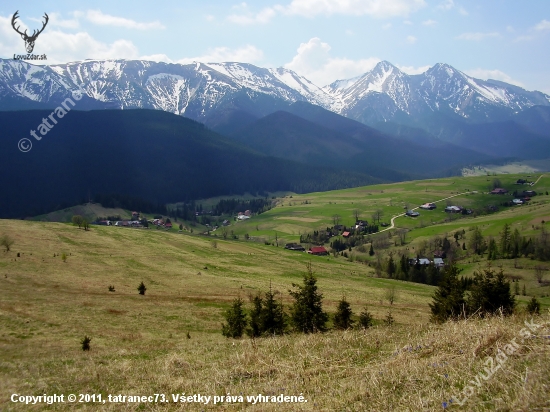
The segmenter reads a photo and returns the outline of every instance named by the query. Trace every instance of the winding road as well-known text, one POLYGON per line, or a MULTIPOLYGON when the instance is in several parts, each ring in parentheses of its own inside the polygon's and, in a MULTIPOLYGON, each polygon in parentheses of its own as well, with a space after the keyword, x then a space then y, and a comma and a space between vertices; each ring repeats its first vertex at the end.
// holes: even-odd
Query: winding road
MULTIPOLYGON (((395 228, 395 224, 394 222, 396 218, 401 217, 406 215, 406 213, 402 213, 391 218, 391 225, 388 227, 376 233, 381 233, 388 230, 395 228)), ((464 193, 459 193, 430 203, 436 203, 441 202, 454 197, 466 194, 472 192, 462 192, 464 193)), ((537 184, 542 177, 546 175, 542 174, 541 174, 538 178, 533 184, 533 186, 537 184)), ((419 208, 421 206, 419 206, 409 210, 415 210, 419 208)))
MULTIPOLYGON (((395 228, 395 226, 394 222, 396 218, 401 217, 406 215, 406 213, 402 213, 391 218, 391 225, 388 227, 376 233, 381 233, 388 230, 395 228)), ((463 192, 441 199, 430 203, 436 203, 444 201, 454 197, 466 194, 472 192, 463 192)), ((415 210, 419 208, 421 206, 416 207, 409 210, 415 210)))

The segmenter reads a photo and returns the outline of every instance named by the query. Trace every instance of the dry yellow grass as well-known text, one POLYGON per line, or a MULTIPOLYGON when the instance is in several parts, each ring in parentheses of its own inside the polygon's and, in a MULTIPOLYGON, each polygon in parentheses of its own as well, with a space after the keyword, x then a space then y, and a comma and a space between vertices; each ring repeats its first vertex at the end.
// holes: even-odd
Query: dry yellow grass
MULTIPOLYGON (((211 246, 211 239, 153 230, 138 230, 102 227, 85 232, 68 225, 0 220, 0 234, 8 233, 17 240, 11 252, 0 252, 0 410, 70 410, 72 405, 64 404, 26 406, 9 402, 12 393, 27 395, 82 393, 140 395, 165 394, 171 402, 163 404, 108 403, 78 405, 83 410, 211 410, 406 411, 437 410, 483 369, 486 356, 492 356, 519 333, 526 317, 475 319, 442 325, 429 324, 429 303, 433 287, 373 278, 369 267, 332 258, 312 258, 303 254, 251 243, 218 241, 217 249, 211 246), (380 323, 366 331, 329 332, 321 335, 291 335, 274 338, 227 340, 220 335, 221 312, 235 296, 267 289, 270 279, 289 304, 288 292, 292 282, 300 282, 305 262, 312 260, 329 313, 344 293, 357 314, 365 303, 379 322, 390 309, 383 296, 388 285, 397 285, 399 293, 392 312, 398 324, 390 328, 380 323), (183 393, 209 395, 301 395, 309 401, 301 404, 175 404, 170 395, 183 393), (80 342, 86 334, 92 338, 90 352, 82 352, 80 342), (145 296, 138 296, 136 288, 142 279, 148 288, 145 296), (60 253, 67 253, 67 263, 62 262, 60 253), (107 287, 112 284, 117 290, 109 293, 107 287)), ((458 410, 542 410, 549 407, 550 363, 549 327, 539 328, 537 337, 523 342, 520 349, 461 407, 449 406, 458 410)), ((545 313, 537 323, 550 321, 545 313)))

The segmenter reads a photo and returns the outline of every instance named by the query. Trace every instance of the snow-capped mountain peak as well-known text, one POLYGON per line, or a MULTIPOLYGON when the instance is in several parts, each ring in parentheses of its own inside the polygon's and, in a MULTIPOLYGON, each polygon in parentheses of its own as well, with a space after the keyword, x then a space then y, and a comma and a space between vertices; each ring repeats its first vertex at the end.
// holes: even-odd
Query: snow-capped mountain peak
POLYGON ((465 118, 482 120, 496 113, 500 115, 517 112, 536 105, 550 105, 550 96, 497 81, 475 79, 445 63, 438 63, 422 74, 408 75, 389 62, 381 61, 371 70, 355 78, 338 80, 322 88, 294 72, 284 68, 269 69, 239 62, 177 64, 124 60, 91 60, 51 66, 35 66, 22 61, 0 60, 0 103, 4 108, 23 107, 38 103, 42 107, 55 107, 80 86, 86 92, 86 107, 133 108, 151 108, 187 116, 201 121, 217 110, 227 107, 256 111, 256 115, 266 114, 297 101, 306 101, 368 124, 394 119, 398 116, 423 116, 435 111, 449 110, 465 118))

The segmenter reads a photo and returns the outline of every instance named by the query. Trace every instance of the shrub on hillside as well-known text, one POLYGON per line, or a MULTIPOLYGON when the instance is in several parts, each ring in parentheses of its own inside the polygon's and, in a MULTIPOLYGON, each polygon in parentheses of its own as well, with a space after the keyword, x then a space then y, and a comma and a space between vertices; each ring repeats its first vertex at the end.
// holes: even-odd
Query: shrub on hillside
POLYGON ((454 263, 446 267, 443 271, 443 277, 438 288, 435 292, 433 298, 433 302, 429 304, 432 314, 431 319, 433 322, 440 323, 450 319, 457 319, 465 310, 464 287, 458 276, 461 271, 454 263))
POLYGON ((307 263, 307 274, 305 274, 303 279, 304 285, 292 284, 297 290, 289 292, 295 301, 291 309, 291 320, 294 327, 297 331, 308 333, 323 332, 327 330, 326 324, 328 320, 328 314, 322 310, 322 295, 317 290, 317 280, 313 273, 311 263, 307 263))
POLYGON ((510 283, 505 278, 502 267, 497 273, 488 263, 486 268, 479 272, 474 272, 474 277, 470 295, 467 301, 468 309, 470 313, 477 313, 483 316, 494 314, 500 311, 506 315, 512 314, 515 306, 515 299, 511 292, 510 283))
POLYGON ((527 306, 527 310, 530 314, 535 315, 533 314, 539 315, 540 313, 540 304, 536 298, 536 297, 533 296, 531 300, 528 304, 527 306))
POLYGON ((15 243, 13 239, 8 235, 5 234, 0 237, 0 245, 4 247, 6 252, 9 252, 12 245, 15 243))
POLYGON ((137 289, 140 295, 144 295, 147 289, 143 282, 143 280, 138 287, 137 289))
POLYGON ((82 341, 81 340, 82 350, 84 351, 88 351, 90 350, 90 346, 91 338, 87 336, 86 335, 82 341))
POLYGON ((231 307, 224 313, 224 317, 227 323, 222 324, 222 332, 223 336, 234 338, 238 338, 242 337, 248 323, 246 314, 243 307, 244 301, 239 297, 234 300, 231 307))
POLYGON ((353 314, 350 304, 346 300, 343 296, 338 305, 337 310, 334 316, 333 321, 334 326, 336 329, 343 330, 351 328, 353 326, 354 320, 351 318, 353 314))
POLYGON ((84 218, 80 215, 74 215, 72 218, 72 223, 80 228, 81 228, 84 221, 84 218))
POLYGON ((359 324, 362 328, 367 329, 373 326, 373 319, 372 315, 368 311, 366 305, 361 313, 360 312, 359 319, 359 324))

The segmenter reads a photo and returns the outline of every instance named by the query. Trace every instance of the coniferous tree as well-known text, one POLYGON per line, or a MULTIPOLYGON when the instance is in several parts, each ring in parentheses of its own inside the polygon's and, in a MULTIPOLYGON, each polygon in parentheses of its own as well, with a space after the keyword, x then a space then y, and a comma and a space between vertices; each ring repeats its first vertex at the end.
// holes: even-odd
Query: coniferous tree
POLYGON ((396 272, 396 266, 393 257, 393 253, 390 253, 389 256, 387 266, 387 270, 386 270, 389 277, 389 278, 393 278, 396 272))
POLYGON ((530 302, 528 303, 527 310, 530 314, 535 315, 533 314, 539 315, 540 313, 540 304, 536 298, 536 297, 533 296, 530 302))
POLYGON ((303 281, 304 285, 292 284, 297 290, 289 292, 295 301, 291 309, 291 320, 293 325, 296 330, 306 333, 313 333, 326 331, 326 323, 328 320, 328 314, 322 310, 322 295, 317 290, 317 280, 313 273, 311 263, 307 263, 307 272, 304 276, 303 281))
POLYGON ((247 317, 243 307, 244 301, 239 297, 234 300, 231 307, 223 314, 227 323, 222 324, 222 334, 227 337, 236 338, 240 338, 243 334, 246 328, 247 324, 247 317))
POLYGON ((516 228, 512 233, 510 239, 510 243, 509 247, 510 253, 510 258, 514 259, 520 256, 520 252, 521 242, 522 241, 520 233, 518 229, 516 228))
POLYGON ((487 259, 490 260, 496 260, 498 257, 498 251, 496 242, 494 238, 490 238, 488 248, 488 252, 487 259))
POLYGON ((491 267, 489 263, 488 266, 480 272, 474 272, 474 278, 468 302, 468 308, 471 313, 478 313, 482 316, 497 313, 500 309, 505 315, 509 315, 513 312, 515 305, 515 299, 511 292, 509 281, 506 281, 504 275, 502 267, 497 274, 491 267))
POLYGON ((138 287, 137 289, 140 295, 144 295, 147 289, 145 285, 142 281, 138 287))
POLYGON ((273 292, 270 283, 270 288, 268 292, 266 292, 263 304, 260 318, 261 322, 261 329, 263 334, 274 335, 282 335, 286 330, 286 315, 284 311, 282 302, 278 302, 276 299, 276 292, 273 292))
POLYGON ((259 293, 252 298, 252 302, 253 306, 250 314, 250 318, 249 327, 246 333, 251 337, 257 337, 261 336, 262 332, 261 317, 262 316, 263 302, 261 295, 259 293))
POLYGON ((366 305, 361 313, 360 312, 359 319, 359 323, 362 328, 367 329, 373 326, 373 318, 369 311, 368 311, 366 305))
POLYGON ((431 320, 434 322, 441 323, 450 319, 458 319, 465 309, 464 286, 460 280, 459 275, 461 271, 455 264, 446 267, 443 271, 442 278, 437 289, 434 294, 433 298, 433 302, 429 304, 432 313, 431 320))
POLYGON ((351 328, 354 322, 351 318, 353 313, 350 305, 346 300, 344 295, 340 301, 333 319, 334 326, 336 329, 343 330, 351 328))
POLYGON ((510 225, 506 222, 500 234, 500 253, 502 257, 508 257, 510 250, 511 233, 510 229, 510 225))
POLYGON ((82 341, 81 340, 82 350, 85 351, 89 351, 90 349, 90 343, 92 339, 86 335, 82 341))
POLYGON ((486 251, 487 246, 480 229, 478 226, 474 226, 472 233, 469 237, 469 243, 468 248, 472 250, 475 254, 481 255, 486 251))

